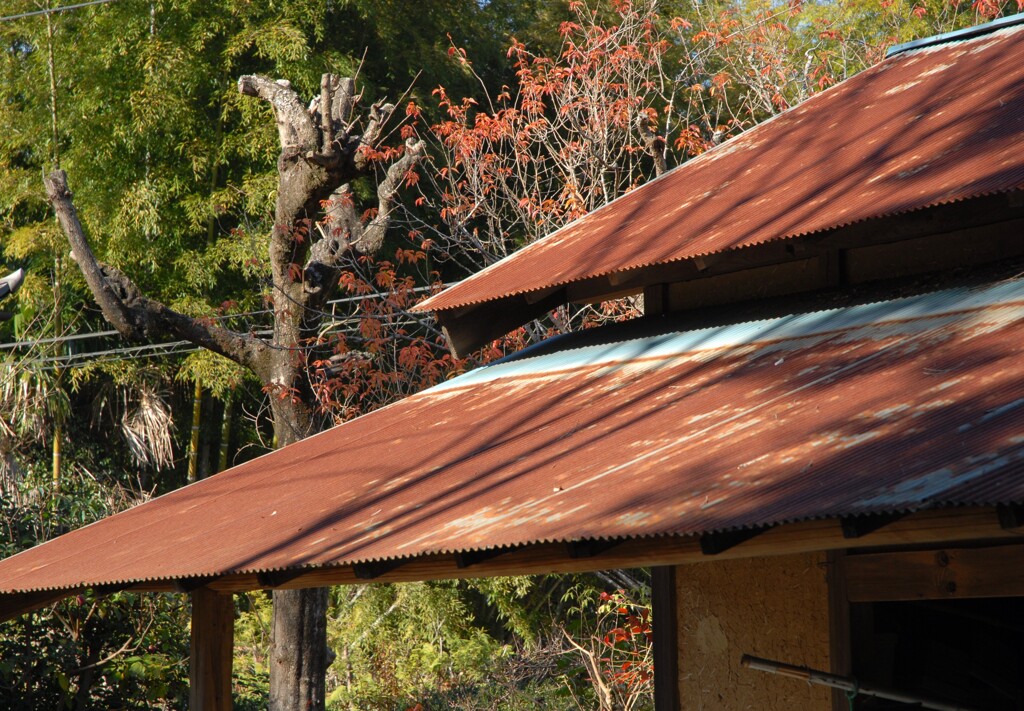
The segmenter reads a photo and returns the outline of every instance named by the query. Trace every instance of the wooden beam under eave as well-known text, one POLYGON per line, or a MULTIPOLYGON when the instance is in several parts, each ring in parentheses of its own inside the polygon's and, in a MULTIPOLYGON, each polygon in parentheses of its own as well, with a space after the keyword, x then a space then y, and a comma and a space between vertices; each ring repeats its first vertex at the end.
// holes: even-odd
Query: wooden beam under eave
MULTIPOLYGON (((374 578, 374 582, 407 582, 431 580, 494 577, 532 574, 589 572, 613 568, 666 566, 726 559, 760 557, 817 551, 985 540, 1024 541, 1024 529, 1008 531, 1000 527, 995 507, 957 508, 919 511, 855 540, 845 538, 838 518, 777 525, 712 557, 704 554, 697 536, 670 536, 622 541, 619 545, 592 557, 572 558, 564 543, 527 545, 466 568, 460 568, 451 554, 428 555, 403 560, 401 565, 374 578)), ((363 583, 350 565, 316 568, 285 583, 280 588, 300 588, 363 583)), ((210 584, 211 589, 237 592, 261 587, 254 576, 226 576, 210 584)))
POLYGON ((20 616, 55 603, 83 591, 85 588, 75 588, 70 590, 58 591, 49 591, 7 594, 0 596, 0 622, 5 622, 16 618, 20 616))
POLYGON ((463 357, 553 309, 565 303, 564 289, 559 288, 536 300, 536 295, 528 296, 523 294, 450 310, 436 312, 436 317, 448 341, 449 348, 456 357, 463 357))
POLYGON ((232 711, 232 673, 234 604, 233 595, 220 593, 204 588, 199 588, 190 594, 192 607, 189 710, 194 711, 232 711))
MULTIPOLYGON (((825 519, 779 525, 713 556, 703 554, 698 536, 671 536, 629 540, 592 557, 571 558, 564 543, 526 545, 467 568, 459 568, 452 554, 428 555, 394 561, 395 567, 374 578, 374 582, 398 582, 493 577, 532 574, 584 572, 613 568, 667 566, 727 559, 764 557, 805 552, 863 548, 952 544, 969 541, 1024 542, 1024 527, 1010 530, 1001 527, 995 507, 950 507, 911 514, 885 527, 856 539, 845 539, 838 519, 825 519)), ((349 564, 313 568, 275 587, 281 589, 291 589, 365 583, 349 564)), ((0 594, 0 622, 76 594, 78 587, 62 591, 33 594, 0 594)), ((225 573, 207 583, 202 591, 224 593, 239 593, 268 587, 256 573, 225 573)), ((157 592, 174 590, 172 580, 132 584, 125 589, 157 592)))
POLYGON ((847 596, 851 602, 906 601, 993 597, 1024 597, 1024 544, 1015 543, 1006 545, 977 548, 948 548, 939 550, 888 552, 844 557, 843 566, 847 596))

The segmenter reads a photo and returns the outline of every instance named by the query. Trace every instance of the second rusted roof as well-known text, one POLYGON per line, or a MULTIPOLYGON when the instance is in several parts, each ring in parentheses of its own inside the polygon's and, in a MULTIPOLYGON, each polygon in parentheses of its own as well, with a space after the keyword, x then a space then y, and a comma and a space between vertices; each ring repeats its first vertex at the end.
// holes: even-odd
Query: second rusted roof
POLYGON ((656 328, 658 320, 603 331, 586 333, 474 372, 318 435, 64 536, 0 562, 0 595, 279 570, 298 570, 549 542, 690 535, 801 520, 968 504, 1024 502, 1024 278, 979 289, 961 289, 892 301, 690 331, 656 328))
POLYGON ((588 279, 819 232, 870 219, 1024 187, 1024 27, 1020 24, 964 40, 902 52, 819 94, 529 246, 419 305, 422 310, 444 311, 548 289, 588 279))

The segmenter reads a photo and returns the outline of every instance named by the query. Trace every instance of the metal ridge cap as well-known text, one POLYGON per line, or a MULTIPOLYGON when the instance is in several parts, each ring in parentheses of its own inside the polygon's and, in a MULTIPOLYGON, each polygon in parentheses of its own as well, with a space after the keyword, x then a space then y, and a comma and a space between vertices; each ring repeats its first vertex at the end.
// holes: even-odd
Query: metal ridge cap
POLYGON ((939 34, 895 45, 889 48, 886 53, 885 59, 908 51, 942 44, 970 39, 988 34, 1005 28, 1024 23, 1024 12, 1012 15, 1005 16, 983 24, 939 34))
POLYGON ((867 303, 799 312, 783 316, 746 320, 719 326, 677 329, 666 323, 634 324, 637 329, 655 331, 641 335, 629 334, 633 323, 611 324, 601 329, 558 335, 426 390, 421 394, 430 395, 509 377, 520 377, 629 361, 635 359, 664 358, 689 352, 726 349, 758 343, 806 338, 848 329, 910 321, 950 314, 968 312, 997 305, 1006 301, 1024 300, 1024 279, 1010 278, 983 286, 962 286, 893 299, 874 300, 867 303), (624 338, 613 338, 608 342, 586 343, 601 330, 621 332, 624 338))

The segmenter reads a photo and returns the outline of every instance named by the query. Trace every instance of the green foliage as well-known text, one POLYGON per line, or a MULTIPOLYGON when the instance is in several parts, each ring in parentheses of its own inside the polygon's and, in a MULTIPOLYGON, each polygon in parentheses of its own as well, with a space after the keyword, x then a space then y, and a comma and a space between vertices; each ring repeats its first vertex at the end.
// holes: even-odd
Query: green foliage
MULTIPOLYGON (((0 626, 0 707, 7 709, 126 708, 180 707, 187 695, 188 610, 180 596, 118 593, 103 597, 89 591, 0 626)), ((61 493, 51 493, 48 487, 46 473, 33 469, 26 474, 17 490, 0 499, 0 556, 7 557, 38 542, 82 526, 123 509, 138 501, 135 495, 111 481, 94 478, 83 470, 66 479, 61 493)))
MULTIPOLYGON (((556 710, 597 708, 603 684, 634 709, 650 708, 650 618, 643 588, 629 593, 609 587, 614 582, 642 586, 642 570, 608 575, 544 576, 401 584, 370 584, 334 588, 328 618, 328 641, 336 656, 328 674, 328 708, 391 711, 438 709, 556 710), (600 684, 596 683, 581 648, 597 652, 600 684)), ((255 593, 239 597, 240 616, 235 625, 235 699, 237 708, 260 708, 266 704, 271 613, 270 595, 255 593)))
POLYGON ((260 711, 266 708, 269 691, 269 661, 270 633, 272 622, 272 607, 270 594, 249 593, 237 597, 239 615, 234 628, 235 639, 234 647, 233 673, 235 684, 234 707, 240 711, 260 711))
POLYGON ((335 589, 335 608, 328 621, 328 638, 337 655, 330 672, 339 680, 328 701, 340 707, 382 708, 398 699, 411 697, 424 690, 440 690, 480 682, 487 672, 489 661, 507 654, 507 649, 476 626, 455 582, 370 585, 335 589))

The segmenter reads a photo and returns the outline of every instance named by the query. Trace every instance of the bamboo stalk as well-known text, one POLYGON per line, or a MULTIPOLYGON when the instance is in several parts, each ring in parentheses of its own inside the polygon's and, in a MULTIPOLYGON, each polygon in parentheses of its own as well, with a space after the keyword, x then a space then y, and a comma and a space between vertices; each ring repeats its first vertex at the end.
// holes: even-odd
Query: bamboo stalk
POLYGON ((222 471, 226 469, 228 465, 228 451, 231 428, 233 416, 233 396, 229 391, 224 398, 224 410, 222 422, 218 466, 218 471, 222 471))
POLYGON ((198 380, 195 383, 191 433, 189 449, 188 471, 187 478, 188 482, 193 484, 197 479, 199 438, 201 421, 202 387, 198 380))

